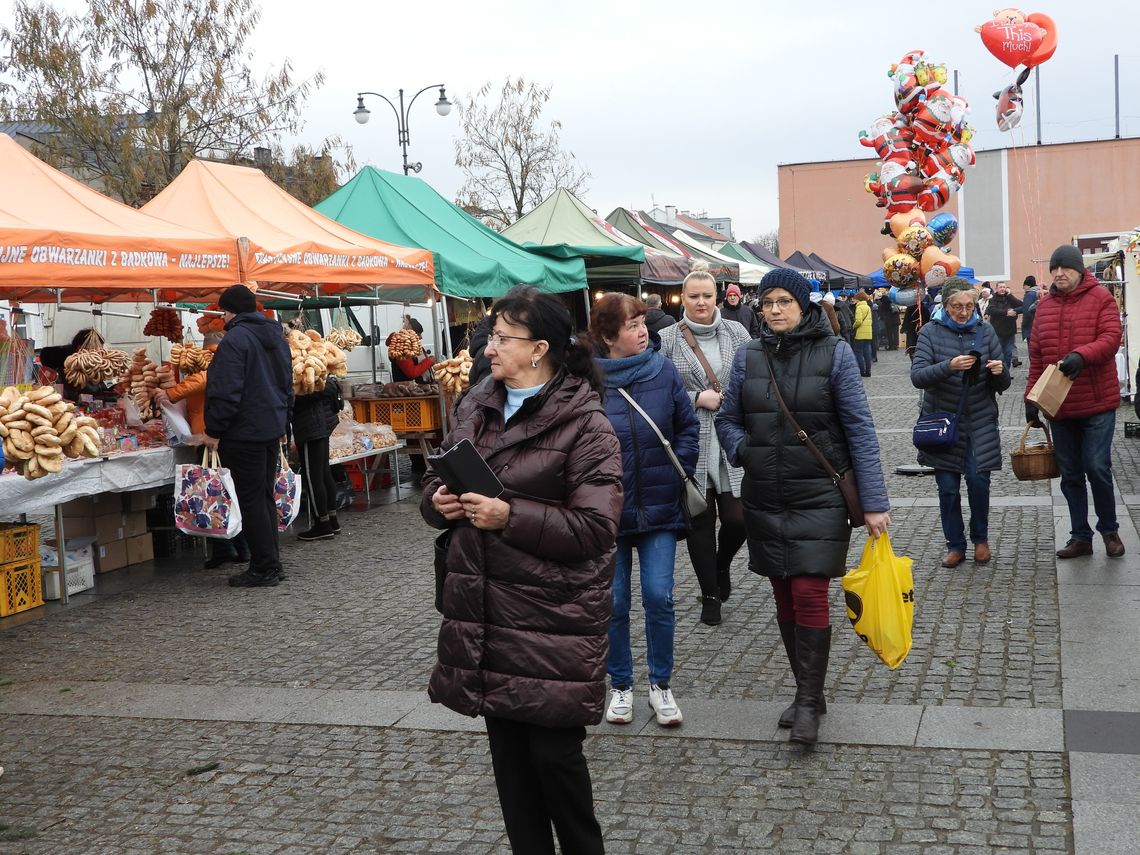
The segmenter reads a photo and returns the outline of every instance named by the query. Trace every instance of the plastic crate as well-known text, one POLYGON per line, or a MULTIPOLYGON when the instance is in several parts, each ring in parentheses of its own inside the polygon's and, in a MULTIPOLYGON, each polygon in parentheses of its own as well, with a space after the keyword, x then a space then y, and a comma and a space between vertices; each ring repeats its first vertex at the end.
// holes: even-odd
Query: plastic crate
MULTIPOLYGON (((77 561, 67 561, 67 591, 69 596, 94 588, 95 567, 93 558, 87 558, 77 561)), ((43 578, 45 600, 55 600, 60 599, 58 566, 41 565, 41 574, 43 578)))
POLYGON ((370 407, 370 417, 368 422, 388 424, 397 432, 416 432, 438 430, 441 425, 441 416, 438 396, 418 398, 388 398, 369 401, 370 407))
POLYGON ((34 560, 11 562, 0 566, 0 618, 44 605, 41 586, 40 562, 38 556, 34 560))
POLYGON ((39 552, 40 526, 36 524, 0 523, 0 565, 21 561, 26 561, 38 558, 39 552))

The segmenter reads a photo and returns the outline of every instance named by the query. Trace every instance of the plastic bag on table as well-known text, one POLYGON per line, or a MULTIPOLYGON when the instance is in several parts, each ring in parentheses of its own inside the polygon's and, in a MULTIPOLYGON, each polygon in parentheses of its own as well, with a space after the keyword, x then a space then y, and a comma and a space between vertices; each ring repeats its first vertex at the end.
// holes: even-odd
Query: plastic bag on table
POLYGON ((906 658, 912 646, 912 630, 915 600, 911 558, 895 556, 888 536, 885 532, 876 539, 867 538, 859 567, 850 569, 842 580, 848 616, 857 634, 891 670, 898 668, 906 658))
POLYGON ((117 399, 116 405, 125 415, 126 425, 133 427, 139 427, 143 425, 143 421, 138 408, 131 397, 127 395, 123 395, 117 399))
POLYGON ((173 402, 164 400, 161 404, 162 417, 166 425, 168 443, 172 446, 179 446, 192 444, 191 439, 194 435, 188 420, 187 411, 185 401, 173 402))
POLYGON ((181 464, 176 467, 174 486, 175 493, 174 512, 176 528, 188 534, 215 538, 230 539, 240 532, 242 527, 241 513, 230 471, 220 466, 217 452, 208 448, 204 450, 202 464, 181 464))

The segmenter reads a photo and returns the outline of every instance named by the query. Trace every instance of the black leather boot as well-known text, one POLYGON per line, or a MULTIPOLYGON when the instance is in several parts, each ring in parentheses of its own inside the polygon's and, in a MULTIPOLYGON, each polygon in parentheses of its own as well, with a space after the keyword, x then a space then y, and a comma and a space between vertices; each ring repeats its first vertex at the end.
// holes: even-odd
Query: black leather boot
MULTIPOLYGON (((798 660, 796 652, 796 630, 794 621, 777 621, 781 636, 788 658, 793 675, 797 680, 798 686, 798 660)), ((781 713, 778 723, 779 728, 791 728, 794 720, 795 706, 794 702, 781 713)), ((821 693, 820 700, 820 714, 826 714, 827 710, 825 699, 821 693)))
POLYGON ((719 598, 715 596, 704 596, 702 599, 702 608, 700 617, 700 621, 709 626, 715 626, 721 624, 721 602, 719 598))
POLYGON ((797 692, 794 707, 794 718, 789 741, 813 746, 817 741, 823 698, 823 688, 826 678, 830 648, 831 628, 810 628, 797 626, 795 630, 797 655, 799 667, 797 678, 797 692))

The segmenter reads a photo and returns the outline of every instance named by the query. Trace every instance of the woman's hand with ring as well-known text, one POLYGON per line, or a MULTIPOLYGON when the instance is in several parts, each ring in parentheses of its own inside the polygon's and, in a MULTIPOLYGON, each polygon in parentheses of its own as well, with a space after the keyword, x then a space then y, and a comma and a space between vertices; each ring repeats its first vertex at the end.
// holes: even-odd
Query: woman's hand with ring
POLYGON ((432 504, 436 511, 449 520, 455 520, 462 519, 465 514, 465 509, 459 498, 450 492, 446 486, 441 485, 432 496, 432 504))
POLYGON ((464 493, 459 497, 463 507, 467 509, 468 517, 474 527, 483 530, 500 530, 505 528, 510 515, 510 505, 502 500, 473 493, 464 493))
POLYGON ((950 361, 950 368, 954 371, 964 371, 969 369, 976 363, 976 357, 968 353, 953 357, 950 361))

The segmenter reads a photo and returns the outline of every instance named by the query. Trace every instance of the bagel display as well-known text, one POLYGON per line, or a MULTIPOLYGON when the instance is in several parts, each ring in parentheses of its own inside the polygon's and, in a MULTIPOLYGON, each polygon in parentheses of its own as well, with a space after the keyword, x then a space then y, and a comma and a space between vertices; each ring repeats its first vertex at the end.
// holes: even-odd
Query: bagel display
POLYGON ((346 353, 337 345, 321 337, 319 333, 312 330, 303 331, 293 330, 288 333, 287 340, 292 358, 292 373, 294 392, 299 395, 310 394, 323 390, 329 373, 342 377, 348 373, 346 353))
POLYGON ((109 381, 117 381, 127 370, 130 363, 130 357, 126 352, 103 348, 81 349, 64 359, 64 374, 67 381, 73 387, 81 389, 89 385, 109 381))
POLYGON ((351 352, 355 347, 359 346, 362 340, 362 336, 354 330, 349 328, 332 328, 325 338, 326 342, 331 343, 335 345, 346 352, 351 352))
POLYGON ((98 457, 101 452, 101 438, 96 421, 89 416, 76 413, 74 404, 65 400, 52 386, 43 386, 29 392, 23 392, 14 386, 7 386, 0 393, 0 435, 6 460, 30 481, 62 470, 63 458, 98 457))
POLYGON ((468 388, 470 372, 473 364, 473 360, 468 351, 464 349, 459 351, 455 357, 441 362, 437 362, 433 367, 438 384, 445 393, 455 395, 468 388))
POLYGON ((414 330, 404 329, 393 333, 389 338, 387 343, 389 357, 396 360, 413 359, 423 354, 423 345, 420 337, 414 330))

